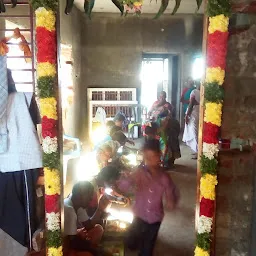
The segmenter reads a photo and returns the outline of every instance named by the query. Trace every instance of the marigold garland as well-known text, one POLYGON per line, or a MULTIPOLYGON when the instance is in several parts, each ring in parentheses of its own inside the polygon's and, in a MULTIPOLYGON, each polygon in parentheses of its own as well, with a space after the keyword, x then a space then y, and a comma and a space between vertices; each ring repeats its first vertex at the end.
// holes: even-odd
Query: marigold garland
POLYGON ((210 256, 209 252, 204 250, 197 246, 195 249, 195 256, 210 256))
POLYGON ((41 7, 36 10, 36 26, 39 27, 43 27, 50 31, 55 31, 56 21, 55 13, 51 10, 47 10, 46 8, 42 7, 41 7))
POLYGON ((53 97, 49 98, 40 99, 40 111, 42 116, 45 116, 52 119, 57 120, 57 102, 55 98, 53 97))
POLYGON ((61 245, 60 247, 56 248, 52 247, 48 248, 48 256, 59 256, 63 255, 63 251, 62 253, 63 249, 61 245))
POLYGON ((225 71, 223 70, 219 67, 209 67, 208 69, 207 67, 206 74, 206 83, 211 83, 216 82, 220 85, 222 85, 224 82, 225 75, 225 71))
POLYGON ((221 126, 222 108, 222 104, 220 103, 213 103, 207 102, 205 105, 205 113, 204 118, 205 122, 208 122, 217 125, 219 127, 221 126))
POLYGON ((216 31, 224 32, 224 33, 228 31, 229 19, 230 18, 226 17, 222 14, 220 15, 219 15, 212 17, 209 18, 209 26, 208 30, 210 34, 215 32, 216 31))
POLYGON ((214 175, 207 174, 203 176, 200 181, 200 186, 201 196, 207 199, 214 200, 215 200, 215 186, 218 184, 217 177, 218 176, 214 175))
POLYGON ((60 155, 58 149, 57 119, 58 119, 56 94, 55 90, 57 81, 56 77, 57 71, 57 51, 56 28, 56 13, 58 4, 58 0, 32 0, 31 2, 36 14, 36 33, 37 55, 38 94, 40 99, 40 108, 42 119, 43 153, 43 159, 45 182, 45 195, 46 225, 46 234, 47 256, 63 256, 60 219, 60 202, 61 184, 59 166, 60 168, 60 155))
POLYGON ((60 179, 60 175, 59 170, 55 169, 44 168, 44 174, 46 182, 45 187, 45 191, 47 195, 53 195, 57 194, 60 195, 61 189, 60 179))
POLYGON ((37 74, 38 78, 42 77, 46 77, 49 76, 54 77, 56 74, 56 65, 54 64, 49 63, 51 62, 45 62, 41 63, 38 63, 37 66, 37 74))

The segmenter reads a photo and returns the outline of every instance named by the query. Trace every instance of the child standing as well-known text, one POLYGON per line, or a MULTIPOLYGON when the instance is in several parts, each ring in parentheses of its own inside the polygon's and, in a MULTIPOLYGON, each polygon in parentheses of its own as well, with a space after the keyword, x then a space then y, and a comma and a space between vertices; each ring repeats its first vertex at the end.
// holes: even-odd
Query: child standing
POLYGON ((159 142, 160 149, 162 154, 161 155, 161 160, 164 166, 168 165, 168 154, 166 153, 167 149, 167 146, 163 139, 158 135, 157 136, 158 131, 158 127, 157 123, 153 122, 151 123, 149 123, 145 128, 145 140, 146 142, 150 140, 158 140, 159 142))
POLYGON ((159 229, 164 216, 163 198, 165 194, 167 204, 167 208, 171 210, 175 208, 178 198, 177 190, 169 175, 160 167, 161 157, 161 152, 158 140, 150 140, 143 146, 143 153, 145 164, 129 176, 124 179, 120 179, 117 183, 118 187, 121 191, 126 191, 134 185, 135 189, 134 220, 129 229, 126 243, 128 247, 133 250, 139 249, 139 256, 152 256, 159 229))

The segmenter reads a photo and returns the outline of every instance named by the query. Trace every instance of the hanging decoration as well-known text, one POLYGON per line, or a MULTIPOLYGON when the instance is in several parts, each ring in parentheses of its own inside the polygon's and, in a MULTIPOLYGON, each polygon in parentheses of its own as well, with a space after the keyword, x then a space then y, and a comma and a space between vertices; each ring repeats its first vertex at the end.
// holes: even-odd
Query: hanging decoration
POLYGON ((229 17, 231 10, 231 5, 229 0, 208 0, 207 6, 207 10, 209 18, 207 49, 207 64, 205 84, 205 107, 203 131, 203 153, 200 162, 201 177, 200 184, 200 213, 198 224, 198 229, 195 252, 195 256, 210 256, 211 238, 215 205, 216 194, 215 190, 218 183, 217 176, 217 170, 218 162, 217 158, 219 150, 218 141, 219 132, 221 125, 222 110, 224 95, 223 85, 225 77, 226 57, 227 52, 228 34, 229 17))
MULTIPOLYGON (((143 0, 111 0, 113 4, 117 7, 121 14, 121 17, 125 12, 125 16, 130 13, 134 14, 138 16, 142 13, 143 0)), ((86 15, 91 19, 91 15, 95 2, 95 0, 84 0, 84 10, 86 15)), ((161 0, 161 5, 159 10, 155 17, 155 19, 160 17, 166 10, 169 4, 169 0, 161 0)), ((66 0, 66 3, 65 14, 69 15, 71 12, 73 8, 74 2, 74 0, 66 0)), ((182 2, 182 0, 175 0, 175 5, 171 15, 173 15, 177 12, 182 2)), ((197 11, 199 10, 202 4, 203 0, 196 0, 197 7, 197 11)), ((218 2, 219 0, 215 1, 218 2)))
POLYGON ((57 88, 56 84, 57 66, 57 50, 56 27, 56 18, 58 2, 57 0, 31 0, 31 3, 35 11, 36 19, 37 70, 37 83, 40 111, 42 117, 43 157, 45 188, 45 199, 46 221, 46 239, 47 251, 46 255, 51 256, 63 256, 61 232, 61 224, 60 195, 61 191, 60 166, 60 159, 58 141, 58 126, 57 122, 58 118, 57 107, 57 88))
POLYGON ((6 55, 9 51, 8 42, 12 39, 20 40, 20 42, 18 44, 20 50, 24 52, 25 60, 27 62, 31 62, 32 53, 31 52, 29 45, 27 41, 20 31, 20 29, 19 28, 15 28, 12 35, 8 37, 3 38, 0 42, 0 55, 6 55))
POLYGON ((142 0, 123 0, 122 3, 122 4, 124 7, 125 11, 125 15, 130 14, 128 13, 132 13, 138 16, 141 14, 142 8, 143 3, 142 0))
MULTIPOLYGON (((6 8, 5 5, 4 0, 0 0, 0 13, 5 13, 6 12, 6 8)), ((17 3, 17 0, 11 0, 12 8, 16 7, 17 3)))

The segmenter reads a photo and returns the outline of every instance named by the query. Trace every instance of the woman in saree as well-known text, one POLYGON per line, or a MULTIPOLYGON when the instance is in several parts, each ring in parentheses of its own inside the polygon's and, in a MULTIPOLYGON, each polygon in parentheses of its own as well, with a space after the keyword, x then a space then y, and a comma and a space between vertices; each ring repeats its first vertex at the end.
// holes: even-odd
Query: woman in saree
POLYGON ((190 76, 187 80, 186 85, 182 93, 180 101, 182 103, 183 107, 183 115, 185 116, 187 109, 189 105, 190 96, 191 92, 195 89, 194 84, 194 82, 190 76))
POLYGON ((167 96, 165 91, 161 91, 158 100, 155 102, 154 103, 151 109, 148 114, 152 121, 157 123, 159 127, 159 131, 158 134, 163 140, 166 145, 167 143, 167 135, 165 131, 165 125, 168 121, 169 118, 172 117, 173 112, 173 108, 172 104, 166 101, 166 98, 167 96))
POLYGON ((161 91, 159 97, 157 101, 155 101, 148 114, 150 118, 151 116, 153 120, 151 121, 157 121, 157 120, 161 115, 167 111, 168 111, 170 115, 172 115, 173 109, 173 108, 172 104, 166 101, 166 98, 167 96, 165 91, 161 91))
POLYGON ((199 120, 200 100, 200 90, 198 89, 194 89, 191 93, 190 97, 190 101, 185 117, 185 128, 183 138, 183 142, 192 149, 195 154, 195 157, 191 158, 193 159, 197 159, 196 155, 198 151, 198 132, 199 120))

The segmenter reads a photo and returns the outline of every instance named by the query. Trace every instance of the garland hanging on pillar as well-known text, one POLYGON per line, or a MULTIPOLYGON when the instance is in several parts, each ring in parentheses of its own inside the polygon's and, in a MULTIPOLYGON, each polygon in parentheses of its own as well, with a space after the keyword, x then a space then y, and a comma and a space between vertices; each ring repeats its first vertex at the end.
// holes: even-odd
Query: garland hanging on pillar
POLYGON ((58 143, 58 126, 57 122, 58 118, 57 107, 57 77, 57 50, 56 27, 56 16, 58 1, 56 0, 32 0, 31 3, 35 11, 36 19, 36 34, 37 56, 37 86, 40 105, 40 110, 42 118, 43 156, 43 160, 45 183, 45 199, 46 221, 46 239, 47 251, 46 255, 51 256, 63 256, 61 232, 60 207, 61 180, 60 179, 60 159, 58 143))
POLYGON ((217 177, 217 168, 218 162, 217 158, 219 150, 218 140, 219 130, 221 126, 222 108, 224 97, 224 91, 222 86, 224 82, 225 76, 226 59, 228 38, 228 32, 229 18, 231 7, 229 0, 208 0, 207 9, 209 20, 207 46, 207 64, 205 86, 205 107, 203 131, 203 153, 200 162, 201 177, 200 184, 200 213, 198 225, 198 229, 195 252, 195 256, 209 256, 211 247, 211 238, 215 205, 214 201, 216 196, 215 193, 216 185, 218 184, 217 177))

